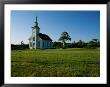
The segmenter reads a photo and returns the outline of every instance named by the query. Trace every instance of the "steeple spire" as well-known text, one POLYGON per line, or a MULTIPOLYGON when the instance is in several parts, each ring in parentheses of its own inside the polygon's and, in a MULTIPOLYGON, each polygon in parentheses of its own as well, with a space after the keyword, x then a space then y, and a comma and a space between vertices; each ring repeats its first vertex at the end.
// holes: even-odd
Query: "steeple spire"
POLYGON ((35 22, 36 24, 34 25, 38 26, 37 17, 36 15, 36 21, 35 22))
POLYGON ((36 23, 37 21, 37 15, 36 17, 36 23))

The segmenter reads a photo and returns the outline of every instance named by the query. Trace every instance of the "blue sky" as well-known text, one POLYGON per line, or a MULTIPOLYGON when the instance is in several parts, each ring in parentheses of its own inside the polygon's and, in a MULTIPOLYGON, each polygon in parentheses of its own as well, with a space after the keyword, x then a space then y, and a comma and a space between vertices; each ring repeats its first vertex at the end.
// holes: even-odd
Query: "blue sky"
POLYGON ((54 41, 58 41, 59 37, 60 37, 61 33, 65 31, 69 33, 70 37, 72 38, 70 42, 81 40, 87 42, 94 38, 100 39, 100 11, 12 11, 11 14, 11 43, 14 44, 21 44, 19 43, 23 40, 26 45, 28 42, 28 38, 31 36, 32 32, 32 28, 31 28, 34 24, 36 16, 38 17, 38 24, 40 28, 40 32, 49 35, 52 40, 54 41))

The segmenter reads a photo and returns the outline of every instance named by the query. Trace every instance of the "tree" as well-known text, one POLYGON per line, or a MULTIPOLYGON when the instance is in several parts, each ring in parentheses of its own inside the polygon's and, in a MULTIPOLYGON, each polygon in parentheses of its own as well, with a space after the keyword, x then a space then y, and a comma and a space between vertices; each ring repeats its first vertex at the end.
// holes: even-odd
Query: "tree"
POLYGON ((84 43, 84 41, 80 40, 77 42, 78 47, 81 48, 83 47, 84 43))
POLYGON ((53 48, 61 48, 62 47, 62 43, 60 42, 53 42, 53 48))
POLYGON ((85 41, 80 40, 76 42, 75 41, 72 43, 72 47, 75 48, 83 48, 87 46, 87 43, 83 42, 85 41))
POLYGON ((98 39, 93 39, 88 43, 88 47, 90 47, 95 48, 100 46, 100 43, 98 39))
POLYGON ((65 45, 67 40, 71 40, 71 39, 68 33, 66 32, 62 32, 61 34, 61 38, 60 36, 59 41, 62 41, 63 45, 63 48, 65 48, 65 45))
POLYGON ((24 43, 25 42, 21 41, 21 45, 24 45, 24 43))
POLYGON ((77 43, 74 41, 72 44, 72 48, 77 48, 77 43))

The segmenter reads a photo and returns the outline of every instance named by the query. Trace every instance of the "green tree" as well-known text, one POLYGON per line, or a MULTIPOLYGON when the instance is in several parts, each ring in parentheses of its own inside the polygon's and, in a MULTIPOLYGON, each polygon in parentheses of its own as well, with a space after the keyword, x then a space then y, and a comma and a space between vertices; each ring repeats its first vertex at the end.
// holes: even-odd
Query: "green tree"
POLYGON ((77 42, 78 47, 82 48, 84 45, 84 41, 80 40, 77 42))
POLYGON ((24 45, 24 43, 25 42, 21 41, 21 45, 24 45))
POLYGON ((92 39, 93 42, 98 43, 99 40, 97 39, 92 39))
POLYGON ((90 47, 95 48, 100 46, 100 43, 98 39, 93 39, 88 43, 88 47, 90 47))
POLYGON ((68 33, 66 32, 62 32, 61 34, 61 38, 60 36, 59 41, 62 41, 63 45, 63 48, 65 48, 65 45, 67 40, 71 40, 71 39, 68 33))

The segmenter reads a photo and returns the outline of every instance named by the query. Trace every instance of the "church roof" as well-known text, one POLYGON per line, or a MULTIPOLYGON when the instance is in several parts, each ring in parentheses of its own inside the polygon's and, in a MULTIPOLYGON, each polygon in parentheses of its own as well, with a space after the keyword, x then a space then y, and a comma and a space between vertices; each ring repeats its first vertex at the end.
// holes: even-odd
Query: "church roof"
POLYGON ((52 41, 52 40, 49 36, 45 34, 39 33, 38 36, 43 40, 48 40, 52 41))

